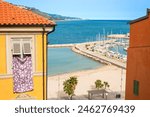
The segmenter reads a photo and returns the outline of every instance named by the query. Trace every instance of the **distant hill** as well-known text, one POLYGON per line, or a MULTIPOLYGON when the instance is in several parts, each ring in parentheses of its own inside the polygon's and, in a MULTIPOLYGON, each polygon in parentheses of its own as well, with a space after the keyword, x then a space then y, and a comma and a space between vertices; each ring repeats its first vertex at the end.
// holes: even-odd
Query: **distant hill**
POLYGON ((52 20, 80 20, 81 18, 72 17, 59 15, 57 14, 52 14, 40 11, 40 10, 33 7, 29 7, 21 5, 15 5, 21 8, 29 10, 40 15, 52 20))

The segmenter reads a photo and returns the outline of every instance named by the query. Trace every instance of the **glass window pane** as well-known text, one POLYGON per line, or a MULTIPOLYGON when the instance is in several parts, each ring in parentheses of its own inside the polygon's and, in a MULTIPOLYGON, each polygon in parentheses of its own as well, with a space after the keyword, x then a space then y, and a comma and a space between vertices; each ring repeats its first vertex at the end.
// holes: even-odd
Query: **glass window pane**
POLYGON ((31 48, 30 43, 24 43, 23 46, 23 54, 31 54, 31 48))
POLYGON ((20 43, 13 43, 13 55, 20 55, 21 53, 21 47, 20 43))

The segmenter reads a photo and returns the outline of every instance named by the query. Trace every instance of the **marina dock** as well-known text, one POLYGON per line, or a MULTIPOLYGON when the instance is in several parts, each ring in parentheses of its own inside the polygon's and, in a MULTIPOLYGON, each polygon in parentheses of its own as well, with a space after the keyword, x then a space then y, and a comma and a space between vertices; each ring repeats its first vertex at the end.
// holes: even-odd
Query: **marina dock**
POLYGON ((129 39, 130 35, 129 33, 125 34, 115 34, 107 35, 107 38, 115 39, 119 39, 124 38, 125 39, 129 39))
POLYGON ((77 45, 71 49, 75 52, 83 55, 93 59, 102 63, 110 65, 110 64, 114 65, 123 69, 126 69, 126 63, 121 62, 111 58, 109 58, 105 56, 103 56, 98 53, 90 51, 85 49, 82 44, 78 45, 77 45))

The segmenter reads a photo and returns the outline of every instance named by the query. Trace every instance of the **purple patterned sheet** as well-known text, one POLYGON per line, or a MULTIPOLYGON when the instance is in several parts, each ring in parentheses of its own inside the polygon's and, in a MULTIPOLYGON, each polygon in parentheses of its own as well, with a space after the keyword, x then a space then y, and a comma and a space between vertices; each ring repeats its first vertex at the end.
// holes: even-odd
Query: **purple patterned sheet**
POLYGON ((31 57, 26 57, 22 59, 18 57, 13 57, 13 75, 14 87, 14 91, 15 93, 19 92, 17 93, 25 92, 33 90, 33 86, 32 71, 32 61, 31 57))

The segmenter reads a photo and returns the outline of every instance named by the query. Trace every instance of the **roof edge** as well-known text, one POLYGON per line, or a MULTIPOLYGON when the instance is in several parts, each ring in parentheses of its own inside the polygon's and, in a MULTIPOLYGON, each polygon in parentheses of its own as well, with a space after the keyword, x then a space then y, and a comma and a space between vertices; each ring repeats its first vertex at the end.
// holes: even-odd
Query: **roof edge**
POLYGON ((27 25, 23 24, 23 25, 9 24, 4 24, 2 25, 0 24, 1 27, 53 27, 57 25, 58 24, 52 24, 54 25, 50 24, 35 24, 27 25))
POLYGON ((150 9, 148 8, 147 7, 147 12, 146 16, 141 17, 136 19, 129 22, 129 24, 133 24, 140 21, 147 19, 149 17, 150 9))

